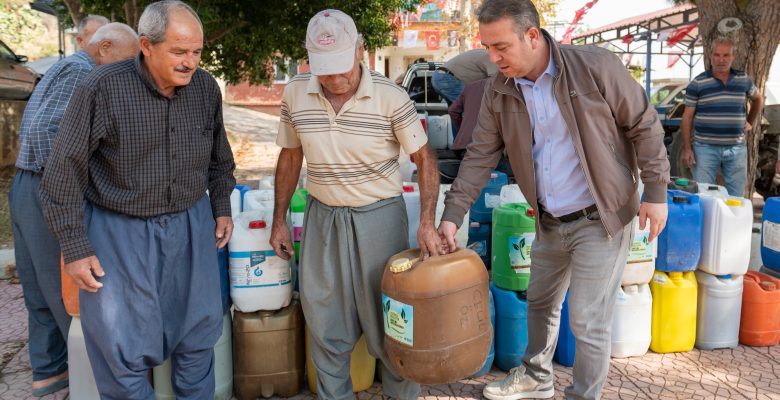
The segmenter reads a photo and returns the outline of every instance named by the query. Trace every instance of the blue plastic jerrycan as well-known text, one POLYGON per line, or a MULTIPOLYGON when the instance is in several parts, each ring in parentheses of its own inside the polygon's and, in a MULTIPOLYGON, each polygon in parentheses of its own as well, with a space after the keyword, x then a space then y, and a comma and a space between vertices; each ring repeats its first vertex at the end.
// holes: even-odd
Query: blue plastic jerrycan
POLYGON ((496 339, 495 335, 496 329, 495 314, 495 310, 494 297, 491 289, 489 293, 490 309, 491 323, 493 328, 494 334, 493 339, 491 343, 491 347, 485 365, 476 373, 471 377, 479 377, 487 374, 491 369, 494 361, 495 355, 495 343, 496 339))
POLYGON ((668 212, 668 222, 665 228, 658 237, 658 256, 656 260, 656 270, 667 272, 681 272, 694 271, 698 265, 702 250, 703 214, 699 196, 679 190, 667 190, 668 212))
POLYGON ((762 262, 764 266, 775 271, 780 272, 780 197, 771 197, 766 200, 762 216, 761 239, 761 247, 760 251, 762 262))
POLYGON ((575 338, 570 327, 570 321, 568 309, 568 299, 569 295, 568 291, 562 306, 560 320, 559 335, 556 348, 554 355, 553 360, 559 364, 567 367, 571 367, 574 365, 575 353, 575 338))
POLYGON ((470 211, 469 217, 471 221, 483 223, 492 221, 492 210, 500 205, 500 196, 501 188, 508 183, 508 178, 505 173, 498 171, 492 171, 487 186, 483 188, 479 196, 470 211))
POLYGON ((491 223, 484 222, 470 221, 469 225, 467 247, 475 251, 480 257, 487 269, 491 269, 491 241, 492 237, 491 228, 491 223))
POLYGON ((217 250, 217 258, 220 277, 220 283, 221 295, 223 314, 228 313, 232 305, 232 303, 229 292, 229 285, 230 287, 228 268, 228 256, 227 245, 217 250))
POLYGON ((507 371, 520 365, 528 344, 528 337, 527 314, 528 308, 524 292, 519 292, 498 288, 491 281, 490 288, 494 296, 496 317, 495 328, 495 363, 498 368, 507 371))

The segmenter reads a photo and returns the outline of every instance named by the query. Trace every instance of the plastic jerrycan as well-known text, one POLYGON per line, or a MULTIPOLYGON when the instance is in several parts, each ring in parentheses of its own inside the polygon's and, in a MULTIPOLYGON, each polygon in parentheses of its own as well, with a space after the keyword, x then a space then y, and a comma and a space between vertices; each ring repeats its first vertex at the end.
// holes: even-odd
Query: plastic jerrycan
POLYGON ((472 375, 483 367, 488 356, 493 335, 490 319, 489 300, 489 283, 487 271, 476 253, 469 249, 460 249, 452 253, 421 260, 419 249, 408 249, 389 258, 384 271, 381 284, 384 327, 384 344, 389 360, 400 376, 422 384, 442 384, 456 381, 472 375))
POLYGON ((702 252, 698 267, 699 270, 715 275, 744 275, 747 271, 750 260, 753 218, 753 206, 751 201, 747 199, 729 196, 723 196, 716 192, 703 194, 700 197, 702 207, 703 221, 702 252))
POLYGON ((523 291, 527 289, 530 276, 531 254, 531 247, 536 235, 535 228, 535 211, 527 204, 506 204, 493 210, 492 241, 492 259, 493 281, 497 287, 508 290, 523 291))
POLYGON ((251 190, 250 186, 242 185, 236 185, 234 189, 231 193, 230 199, 231 207, 231 216, 236 217, 243 209, 243 200, 245 195, 247 191, 251 190))
POLYGON ((84 335, 80 319, 78 316, 74 316, 71 321, 67 340, 69 375, 69 394, 71 399, 88 400, 99 400, 100 398, 93 372, 87 353, 84 335))
POLYGON ((64 260, 61 253, 60 263, 61 285, 62 297, 66 312, 71 316, 76 317, 80 315, 79 308, 79 291, 78 287, 73 280, 64 270, 64 260))
POLYGON ((261 310, 276 310, 287 306, 292 296, 292 266, 293 260, 286 261, 277 256, 269 243, 271 231, 271 214, 260 210, 243 211, 234 221, 234 230, 228 245, 229 249, 230 279, 230 295, 234 305, 241 312, 251 312, 261 310))
POLYGON ((576 340, 570 326, 570 322, 568 302, 569 295, 568 290, 562 305, 559 330, 559 334, 557 343, 553 358, 554 361, 561 365, 568 367, 573 367, 575 359, 576 340))
POLYGON ((761 241, 761 256, 764 266, 775 271, 780 272, 780 197, 771 197, 766 200, 762 216, 761 241))
MULTIPOLYGON (((215 390, 214 400, 230 400, 233 395, 233 381, 232 338, 231 317, 229 312, 223 315, 223 326, 222 333, 214 348, 215 390)), ((155 394, 156 400, 175 400, 176 398, 171 381, 172 363, 169 357, 163 364, 153 368, 153 377, 155 394)))
POLYGON ((272 214, 274 206, 274 189, 261 189, 257 190, 249 190, 244 194, 242 206, 242 211, 259 210, 265 210, 272 214))
POLYGON ((528 335, 527 316, 528 308, 524 292, 519 292, 501 289, 491 283, 491 291, 493 292, 496 310, 495 341, 495 363, 498 368, 507 371, 520 365, 528 344, 528 335))
POLYGON ((749 271, 744 277, 744 284, 743 299, 740 323, 739 342, 751 346, 773 346, 780 343, 780 280, 759 272, 749 271))
POLYGON ((482 190, 476 201, 470 210, 469 216, 470 220, 482 223, 492 221, 492 213, 494 208, 500 206, 500 194, 502 187, 508 183, 508 178, 506 174, 499 171, 492 171, 490 175, 490 179, 488 183, 482 190))
MULTIPOLYGON (((350 355, 350 376, 352 383, 352 389, 355 393, 367 390, 373 385, 377 363, 377 360, 369 353, 365 335, 361 335, 353 350, 350 355)), ((305 340, 306 352, 306 364, 307 378, 309 389, 313 394, 317 394, 317 373, 311 357, 310 345, 311 339, 308 325, 306 327, 306 336, 305 340)))
POLYGON ((408 232, 409 248, 417 248, 418 246, 417 236, 420 220, 420 194, 419 189, 416 185, 404 183, 402 187, 403 192, 402 196, 406 206, 408 226, 408 232))
POLYGON ((490 351, 486 361, 482 368, 476 373, 471 376, 472 378, 477 377, 483 376, 490 372, 495 359, 495 351, 496 331, 495 310, 495 306, 494 297, 492 292, 493 288, 491 284, 488 294, 489 294, 490 310, 491 325, 493 329, 494 334, 493 338, 491 342, 490 351))
POLYGON ((469 223, 467 247, 475 251, 480 257, 486 268, 491 269, 491 246, 492 242, 491 223, 483 223, 472 221, 469 223))
POLYGON ((741 313, 743 285, 743 277, 729 275, 717 276, 701 271, 695 271, 698 287, 697 316, 696 338, 695 347, 704 350, 708 350, 720 348, 734 348, 738 346, 739 338, 739 324, 741 313))
POLYGON ((618 358, 641 356, 647 352, 651 339, 652 301, 649 285, 645 283, 640 285, 632 285, 619 288, 616 300, 613 316, 611 343, 611 357, 618 358))
POLYGON ((727 189, 723 186, 712 184, 698 183, 698 193, 701 195, 714 195, 724 197, 728 197, 729 195, 727 189))
POLYGON ((657 240, 649 241, 650 225, 648 220, 644 229, 639 229, 639 217, 634 217, 633 222, 634 236, 621 280, 621 286, 638 285, 649 283, 655 270, 656 258, 658 253, 657 240))
POLYGON ((679 177, 671 177, 671 181, 668 185, 668 189, 673 190, 678 190, 683 191, 694 194, 699 193, 699 187, 700 183, 690 179, 679 177))
POLYGON ((650 349, 654 352, 659 353, 686 352, 692 350, 696 339, 697 289, 697 284, 694 272, 670 272, 656 271, 650 285, 653 300, 652 309, 653 317, 650 349))
POLYGON ((299 188, 294 192, 290 202, 290 209, 293 233, 293 244, 295 255, 295 259, 299 261, 300 251, 301 238, 303 230, 303 224, 307 200, 308 200, 308 190, 305 188, 299 188))
POLYGON ((692 271, 697 268, 701 254, 702 226, 702 211, 699 196, 682 191, 671 190, 667 192, 668 210, 668 224, 658 237, 658 257, 656 261, 656 270, 668 272, 679 272, 692 271))
POLYGON ((235 397, 240 400, 253 400, 259 397, 267 398, 275 395, 281 397, 292 397, 299 393, 303 384, 305 367, 304 334, 304 318, 300 303, 296 296, 287 307, 276 311, 259 311, 250 313, 234 312, 233 323, 233 365, 235 397))
POLYGON ((500 193, 500 205, 515 203, 528 203, 522 192, 517 184, 509 184, 502 187, 500 193))

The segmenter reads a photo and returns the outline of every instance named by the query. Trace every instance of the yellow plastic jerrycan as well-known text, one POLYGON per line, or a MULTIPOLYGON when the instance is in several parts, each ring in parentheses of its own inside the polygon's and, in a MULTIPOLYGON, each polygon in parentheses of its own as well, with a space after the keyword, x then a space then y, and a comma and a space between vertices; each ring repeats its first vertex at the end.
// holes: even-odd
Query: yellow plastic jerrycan
POLYGON ((693 349, 696 337, 697 291, 697 282, 693 271, 685 272, 668 272, 656 271, 650 284, 651 293, 653 301, 652 306, 652 336, 650 348, 653 352, 660 353, 687 352, 693 349))
MULTIPOLYGON (((365 335, 361 336, 350 356, 350 375, 353 387, 353 392, 358 392, 367 390, 373 385, 376 367, 377 363, 375 358, 369 354, 367 345, 365 335)), ((310 349, 310 334, 308 326, 306 326, 306 335, 305 339, 306 355, 306 364, 309 389, 313 394, 317 394, 317 373, 312 361, 310 349)))

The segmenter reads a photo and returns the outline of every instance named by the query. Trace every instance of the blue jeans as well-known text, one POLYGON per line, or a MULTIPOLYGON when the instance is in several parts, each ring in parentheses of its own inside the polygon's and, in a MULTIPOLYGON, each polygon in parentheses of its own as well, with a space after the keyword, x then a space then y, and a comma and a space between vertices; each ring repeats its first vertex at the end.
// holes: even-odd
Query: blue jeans
POLYGON ((442 70, 438 70, 433 73, 431 80, 431 83, 434 89, 439 95, 443 97, 449 106, 454 102, 464 89, 464 84, 457 78, 453 75, 442 70))
POLYGON ((693 146, 693 150, 695 158, 695 163, 693 167, 693 178, 698 182, 715 184, 717 173, 719 168, 721 169, 724 181, 729 195, 743 197, 747 175, 747 149, 745 144, 729 145, 717 145, 701 143, 694 141, 693 146))
POLYGON ((67 348, 66 344, 71 318, 66 312, 62 298, 60 264, 60 247, 44 220, 38 193, 41 178, 41 174, 18 169, 8 195, 12 223, 16 264, 23 291, 25 304, 28 314, 29 351, 34 381, 43 380, 57 375, 67 370, 67 348))

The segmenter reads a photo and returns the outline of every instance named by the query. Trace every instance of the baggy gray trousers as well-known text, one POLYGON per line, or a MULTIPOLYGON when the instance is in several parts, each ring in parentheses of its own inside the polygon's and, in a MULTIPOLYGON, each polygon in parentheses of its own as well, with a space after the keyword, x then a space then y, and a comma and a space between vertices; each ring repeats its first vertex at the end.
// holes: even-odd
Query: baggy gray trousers
POLYGON ((531 250, 531 275, 527 293, 528 307, 528 332, 529 342, 522 362, 529 374, 537 380, 546 383, 554 380, 552 360, 558 336, 561 310, 567 288, 569 292, 569 314, 571 329, 576 339, 575 361, 573 368, 573 384, 565 389, 566 399, 599 399, 608 372, 611 348, 611 331, 613 310, 633 235, 632 224, 625 226, 622 231, 609 239, 597 212, 572 222, 563 223, 545 213, 541 213, 539 228, 531 250))
POLYGON ((365 336, 370 354, 382 360, 383 394, 400 399, 414 399, 420 394, 420 385, 400 378, 390 363, 383 345, 384 336, 381 300, 381 280, 386 261, 393 255, 408 248, 406 208, 401 196, 395 197, 357 208, 326 206, 310 195, 304 221, 300 268, 300 291, 303 310, 311 335, 311 357, 317 372, 317 388, 319 396, 324 399, 354 399, 350 374, 350 354, 363 332, 365 336))

